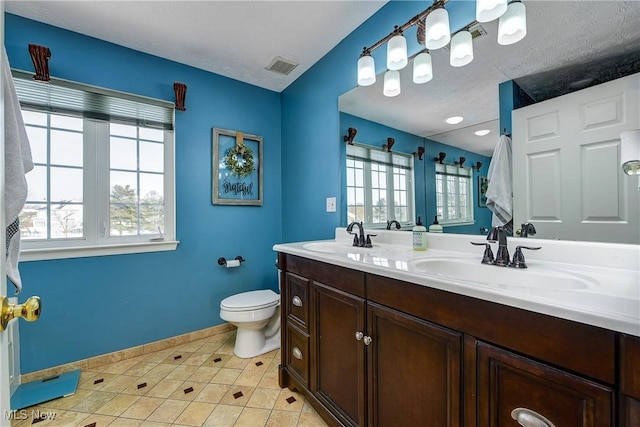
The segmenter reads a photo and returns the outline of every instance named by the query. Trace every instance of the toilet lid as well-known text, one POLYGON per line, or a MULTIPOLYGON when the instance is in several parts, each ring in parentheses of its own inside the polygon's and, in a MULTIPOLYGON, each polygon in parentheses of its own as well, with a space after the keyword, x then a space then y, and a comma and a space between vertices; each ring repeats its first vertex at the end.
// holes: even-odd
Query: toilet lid
POLYGON ((260 309, 278 305, 280 301, 280 295, 270 290, 258 290, 241 293, 225 298, 221 303, 221 308, 230 311, 243 311, 260 309))

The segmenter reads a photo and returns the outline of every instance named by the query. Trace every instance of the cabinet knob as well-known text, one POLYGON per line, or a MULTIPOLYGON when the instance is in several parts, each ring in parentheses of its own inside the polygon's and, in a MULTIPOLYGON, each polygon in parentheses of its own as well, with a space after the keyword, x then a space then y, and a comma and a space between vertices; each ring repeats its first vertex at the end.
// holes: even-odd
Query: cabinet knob
POLYGON ((363 339, 364 344, 368 346, 372 341, 372 338, 369 336, 364 336, 363 339))
POLYGON ((363 339, 364 335, 361 331, 357 331, 355 334, 355 339, 359 341, 363 339))
POLYGON ((292 352, 293 357, 299 360, 302 360, 303 355, 300 349, 296 347, 293 347, 292 352))
POLYGON ((292 303, 293 305, 298 307, 302 307, 303 304, 301 298, 297 295, 292 298, 292 303))
POLYGON ((545 417, 538 413, 532 410, 525 408, 515 408, 511 413, 511 417, 518 422, 521 426, 526 427, 556 427, 553 423, 545 417))

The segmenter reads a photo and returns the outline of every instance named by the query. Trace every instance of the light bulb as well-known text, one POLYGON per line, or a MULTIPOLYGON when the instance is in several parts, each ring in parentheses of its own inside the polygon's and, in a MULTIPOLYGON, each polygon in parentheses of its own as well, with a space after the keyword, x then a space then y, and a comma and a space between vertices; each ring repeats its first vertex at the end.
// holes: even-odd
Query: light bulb
POLYGON ((395 70, 390 70, 385 73, 384 78, 383 92, 384 96, 391 97, 395 97, 401 93, 400 76, 399 71, 395 70))
POLYGON ((358 86, 368 86, 373 85, 376 81, 375 65, 373 57, 369 55, 365 55, 359 58, 357 66, 358 86))
POLYGON ((525 37, 527 33, 526 16, 526 8, 524 4, 520 2, 513 2, 508 5, 507 11, 499 18, 498 37, 498 43, 502 45, 508 45, 516 43, 525 37))
POLYGON ((408 61, 407 54, 407 45, 406 40, 402 34, 398 33, 389 40, 387 44, 387 68, 390 70, 399 70, 403 68, 407 65, 408 61))
POLYGON ((423 52, 414 57, 413 68, 413 82, 417 84, 421 84, 430 81, 433 77, 432 62, 431 55, 427 52, 423 52))
POLYGON ((476 0, 476 20, 479 22, 489 22, 500 17, 506 12, 507 8, 507 0, 476 0))
POLYGON ((447 10, 444 8, 438 8, 428 14, 425 21, 425 44, 428 49, 433 50, 438 49, 447 45, 451 38, 450 31, 449 16, 447 10))
POLYGON ((460 67, 469 64, 473 59, 473 51, 472 36, 469 31, 460 31, 454 35, 451 41, 450 56, 450 65, 456 67, 460 67))

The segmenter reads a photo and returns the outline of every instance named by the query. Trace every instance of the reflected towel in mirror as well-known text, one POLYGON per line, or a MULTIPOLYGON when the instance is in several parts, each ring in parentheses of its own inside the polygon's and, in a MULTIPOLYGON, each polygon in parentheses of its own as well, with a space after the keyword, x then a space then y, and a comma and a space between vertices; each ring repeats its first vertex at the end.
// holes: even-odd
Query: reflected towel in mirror
POLYGON ((492 222, 492 226, 503 226, 507 228, 512 224, 513 210, 512 177, 512 153, 511 138, 506 135, 501 135, 492 156, 487 175, 488 183, 486 194, 486 205, 493 213, 492 222))

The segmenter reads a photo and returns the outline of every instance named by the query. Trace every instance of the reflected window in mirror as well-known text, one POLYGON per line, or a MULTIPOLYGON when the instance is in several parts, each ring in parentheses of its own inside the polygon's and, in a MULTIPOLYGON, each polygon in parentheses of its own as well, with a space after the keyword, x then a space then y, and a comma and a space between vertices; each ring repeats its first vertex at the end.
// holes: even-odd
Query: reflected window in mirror
POLYGON ((436 164, 435 180, 436 184, 436 197, 438 221, 442 224, 469 224, 474 222, 473 195, 473 169, 461 167, 451 164, 436 164))
POLYGON ((402 224, 409 224, 414 222, 414 172, 413 155, 384 151, 370 146, 356 145, 347 145, 346 156, 347 190, 347 219, 348 223, 355 221, 362 222, 366 225, 374 228, 386 226, 388 220, 396 220, 402 224))

